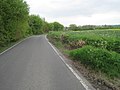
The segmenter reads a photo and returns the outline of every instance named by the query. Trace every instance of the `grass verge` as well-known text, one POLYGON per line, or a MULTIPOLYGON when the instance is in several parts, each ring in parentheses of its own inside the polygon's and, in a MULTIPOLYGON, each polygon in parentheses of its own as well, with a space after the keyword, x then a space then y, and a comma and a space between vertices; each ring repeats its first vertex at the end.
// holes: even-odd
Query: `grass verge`
POLYGON ((21 39, 15 42, 8 43, 8 44, 4 46, 0 46, 0 53, 1 53, 14 45, 24 39, 24 38, 21 39))
MULTIPOLYGON (((83 48, 80 49, 82 49, 81 51, 78 47, 73 49, 69 48, 71 46, 67 43, 72 42, 74 42, 74 39, 72 39, 72 41, 67 42, 68 38, 67 40, 68 37, 63 37, 63 35, 67 35, 63 32, 59 32, 55 33, 51 33, 48 36, 49 41, 53 44, 66 56, 71 59, 73 59, 73 64, 83 75, 83 76, 87 78, 89 82, 91 82, 94 87, 99 90, 120 90, 120 83, 119 72, 116 73, 116 70, 118 70, 120 65, 116 65, 118 66, 117 68, 115 63, 114 60, 116 61, 116 57, 117 55, 119 60, 119 56, 118 53, 110 51, 104 48, 98 48, 93 45, 94 46, 87 46, 83 48), (110 62, 104 61, 106 60, 110 60, 112 57, 112 61, 110 62), (71 56, 73 58, 69 57, 71 52, 72 52, 71 56), (114 66, 110 66, 109 62, 110 63, 112 63, 110 64, 114 66), (89 65, 87 64, 92 63, 89 65), (114 68, 111 67, 115 66, 114 68), (85 52, 86 49, 86 54, 85 52), (82 58, 82 62, 81 60, 82 58), (90 56, 87 56, 88 55, 90 56), (102 57, 103 56, 105 57, 102 57)), ((72 43, 72 45, 77 45, 77 43, 72 43)), ((116 63, 119 64, 119 63, 120 62, 116 63)), ((76 37, 75 35, 74 37, 76 37)), ((94 42, 93 40, 92 42, 94 42)), ((83 44, 83 41, 82 42, 83 44)), ((81 45, 81 42, 80 43, 81 45)))

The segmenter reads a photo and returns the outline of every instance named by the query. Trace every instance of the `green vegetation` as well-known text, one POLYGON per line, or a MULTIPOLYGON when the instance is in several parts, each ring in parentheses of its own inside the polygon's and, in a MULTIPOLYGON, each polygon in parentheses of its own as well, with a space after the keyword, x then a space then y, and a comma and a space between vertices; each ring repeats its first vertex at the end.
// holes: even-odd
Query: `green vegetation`
POLYGON ((54 23, 50 23, 50 28, 51 26, 50 30, 51 29, 50 31, 60 31, 64 29, 64 26, 61 24, 57 22, 52 22, 54 23))
POLYGON ((45 18, 41 18, 40 16, 36 15, 30 15, 29 18, 28 23, 30 28, 29 29, 30 34, 39 35, 39 34, 48 33, 50 31, 63 31, 64 27, 63 25, 57 22, 49 23, 45 21, 45 18))
POLYGON ((85 47, 74 50, 70 52, 70 56, 75 60, 81 61, 81 63, 83 63, 85 65, 89 66, 93 69, 98 70, 96 71, 100 71, 106 74, 110 77, 118 77, 120 78, 120 55, 114 52, 109 52, 109 51, 105 49, 97 48, 90 46, 83 46, 85 47))
POLYGON ((64 28, 64 26, 58 22, 53 22, 49 23, 44 19, 46 18, 42 18, 38 15, 29 15, 29 8, 27 4, 24 0, 0 0, 0 52, 4 51, 4 50, 13 45, 18 41, 28 36, 33 35, 37 35, 47 33, 49 32, 48 36, 50 40, 53 43, 59 47, 57 48, 62 48, 64 52, 64 53, 69 54, 70 57, 80 62, 86 66, 89 67, 98 72, 100 71, 101 72, 107 76, 111 78, 119 78, 118 81, 120 78, 120 25, 100 25, 102 26, 90 25, 78 26, 74 24, 72 24, 68 27, 64 28), (67 31, 62 31, 65 30, 67 31))
POLYGON ((56 31, 63 30, 64 26, 61 24, 57 22, 50 23, 46 22, 44 18, 42 18, 37 15, 29 15, 29 8, 27 4, 24 0, 0 0, 0 50, 3 51, 5 47, 6 48, 9 47, 13 43, 14 43, 22 38, 24 38, 30 35, 36 35, 46 33, 52 30, 56 31))
POLYGON ((0 47, 4 47, 6 45, 11 42, 14 42, 20 39, 21 38, 26 36, 28 31, 27 32, 28 28, 27 30, 28 26, 28 23, 27 23, 29 12, 28 5, 22 0, 0 0, 0 47))
POLYGON ((79 26, 81 25, 77 26, 76 24, 70 24, 69 27, 66 27, 67 30, 77 31, 90 30, 97 30, 110 29, 119 29, 120 31, 120 25, 87 25, 79 26))
POLYGON ((14 45, 20 41, 21 40, 23 39, 21 39, 15 42, 12 42, 8 44, 3 47, 0 47, 0 53, 1 53, 10 47, 14 45))
POLYGON ((85 65, 92 68, 97 71, 99 71, 107 75, 108 76, 113 78, 114 77, 120 78, 119 76, 120 74, 120 40, 120 31, 118 30, 96 30, 94 31, 75 31, 57 32, 50 32, 48 35, 49 38, 52 39, 53 42, 62 42, 62 43, 65 47, 66 48, 70 51, 70 57, 72 57, 74 59, 79 61, 85 65))
POLYGON ((52 35, 52 39, 53 38, 61 40, 61 42, 65 43, 69 45, 69 48, 73 49, 82 47, 84 45, 90 45, 95 47, 104 48, 110 51, 114 51, 120 53, 120 31, 118 30, 106 30, 102 31, 84 31, 78 32, 80 31, 75 32, 71 31, 72 32, 50 32, 50 35, 52 35))
POLYGON ((37 35, 38 34, 42 34, 43 32, 42 27, 43 23, 42 19, 38 16, 34 15, 30 15, 29 17, 29 21, 28 21, 31 31, 32 34, 37 35))

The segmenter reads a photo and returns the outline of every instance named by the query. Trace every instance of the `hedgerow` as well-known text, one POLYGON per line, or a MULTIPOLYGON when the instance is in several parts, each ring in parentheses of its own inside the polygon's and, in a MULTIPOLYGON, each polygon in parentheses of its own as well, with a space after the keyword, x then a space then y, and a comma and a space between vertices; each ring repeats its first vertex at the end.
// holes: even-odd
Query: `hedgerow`
POLYGON ((119 74, 120 76, 120 54, 119 54, 115 52, 111 52, 107 50, 99 48, 97 48, 90 46, 84 46, 83 48, 79 48, 71 51, 70 54, 70 55, 74 60, 78 60, 79 61, 85 65, 89 66, 93 69, 98 70, 96 71, 100 71, 104 73, 105 73, 111 77, 120 77, 119 74))
POLYGON ((88 31, 84 32, 52 32, 48 35, 52 35, 52 38, 61 40, 61 42, 65 43, 69 45, 71 49, 79 48, 85 45, 89 45, 94 46, 99 48, 103 48, 108 50, 110 51, 114 51, 118 53, 120 53, 120 31, 118 30, 107 30, 109 31, 105 30, 107 31, 90 31, 86 32, 88 31), (82 42, 83 42, 85 43, 81 45, 82 42))
POLYGON ((58 41, 63 43, 63 45, 67 45, 67 49, 71 50, 70 51, 70 56, 75 60, 77 60, 84 64, 84 65, 88 66, 97 71, 100 71, 104 73, 110 77, 119 77, 120 79, 120 53, 120 31, 118 30, 109 30, 104 31, 100 30, 102 31, 95 31, 73 32, 69 31, 63 32, 50 32, 48 35, 49 39, 50 37, 52 41, 53 39, 53 42, 58 42, 58 41))

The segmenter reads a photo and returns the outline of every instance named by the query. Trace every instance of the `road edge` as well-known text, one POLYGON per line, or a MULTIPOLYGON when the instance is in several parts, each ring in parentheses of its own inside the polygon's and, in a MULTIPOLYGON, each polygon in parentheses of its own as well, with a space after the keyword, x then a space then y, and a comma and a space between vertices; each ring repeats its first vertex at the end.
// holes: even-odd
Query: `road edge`
POLYGON ((28 36, 30 37, 27 37, 18 42, 7 49, 0 53, 0 56, 12 49, 24 41, 32 37, 33 36, 28 36))
POLYGON ((56 53, 66 66, 73 74, 79 81, 83 86, 86 90, 97 90, 94 88, 93 87, 82 75, 83 74, 79 74, 81 73, 76 69, 74 68, 69 64, 65 61, 66 57, 53 45, 51 44, 47 38, 47 35, 45 35, 45 38, 49 45, 51 46, 55 53, 56 53))

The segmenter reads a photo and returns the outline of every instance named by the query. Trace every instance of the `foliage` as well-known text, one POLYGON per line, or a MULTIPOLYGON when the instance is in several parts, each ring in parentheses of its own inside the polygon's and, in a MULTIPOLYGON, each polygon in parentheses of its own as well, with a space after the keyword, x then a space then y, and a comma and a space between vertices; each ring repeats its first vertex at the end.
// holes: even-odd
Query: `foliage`
POLYGON ((44 21, 43 20, 42 30, 44 33, 48 33, 50 31, 50 27, 48 22, 44 21))
POLYGON ((81 25, 77 26, 76 24, 70 24, 68 28, 67 26, 68 30, 78 31, 89 30, 96 30, 97 28, 97 30, 110 29, 120 29, 120 25, 87 25, 79 26, 81 25))
POLYGON ((56 31, 52 32, 54 31, 50 31, 48 35, 48 37, 49 37, 57 41, 58 39, 60 41, 61 34, 64 32, 60 31, 62 32, 58 31, 60 32, 56 31))
POLYGON ((37 15, 38 16, 34 15, 30 15, 29 18, 29 22, 28 20, 29 24, 29 25, 31 29, 33 34, 35 35, 43 33, 42 29, 43 23, 42 19, 37 15))
POLYGON ((50 23, 50 31, 60 31, 64 29, 64 26, 61 24, 57 22, 52 22, 54 23, 50 23))
POLYGON ((23 37, 25 37, 28 31, 28 21, 27 23, 29 13, 29 9, 27 3, 22 0, 0 0, 0 46, 2 46, 6 45, 6 44, 17 40, 23 37))
MULTIPOLYGON (((61 42, 65 43, 69 45, 71 49, 79 48, 85 45, 89 45, 94 46, 99 48, 103 48, 108 50, 111 51, 115 51, 119 53, 120 53, 120 31, 118 30, 106 30, 102 31, 103 30, 99 31, 86 31, 82 32, 84 31, 78 32, 79 31, 75 32, 62 32, 58 34, 61 34, 57 36, 60 36, 55 38, 59 38, 61 41, 61 42)), ((58 32, 50 32, 53 34, 55 34, 51 36, 54 36, 55 35, 55 37, 58 32)))
POLYGON ((69 26, 69 30, 72 30, 77 31, 78 29, 77 25, 75 24, 70 24, 69 26))
POLYGON ((120 76, 120 54, 118 54, 114 52, 110 52, 104 49, 96 48, 95 48, 91 46, 83 46, 85 47, 74 50, 70 52, 70 56, 75 60, 77 60, 82 61, 80 62, 88 66, 89 66, 94 69, 99 71, 100 69, 100 71, 105 73, 111 77, 118 77, 120 78, 119 74, 120 76))
POLYGON ((44 18, 41 18, 37 15, 30 15, 29 18, 29 25, 31 29, 33 34, 35 35, 49 32, 50 31, 59 31, 63 30, 64 26, 61 24, 57 22, 49 23, 47 21, 46 22, 44 18))
POLYGON ((58 42, 62 42, 62 43, 65 47, 66 48, 70 50, 70 55, 74 60, 78 60, 79 61, 87 66, 88 66, 97 71, 102 71, 100 72, 104 73, 110 77, 116 77, 120 78, 119 74, 120 74, 120 40, 120 31, 118 30, 99 30, 101 31, 96 30, 96 31, 64 31, 66 32, 61 31, 59 32, 55 31, 49 32, 48 37, 52 40, 50 41, 58 42))
POLYGON ((10 43, 15 42, 20 39, 25 37, 29 35, 36 34, 34 35, 39 34, 46 33, 50 31, 51 30, 57 31, 62 30, 63 30, 63 25, 59 24, 61 23, 56 22, 52 23, 52 25, 45 21, 45 19, 43 19, 36 15, 30 15, 29 17, 29 9, 27 3, 23 0, 0 0, 0 48, 5 46, 10 43), (52 27, 54 29, 51 29, 51 25, 52 27))

